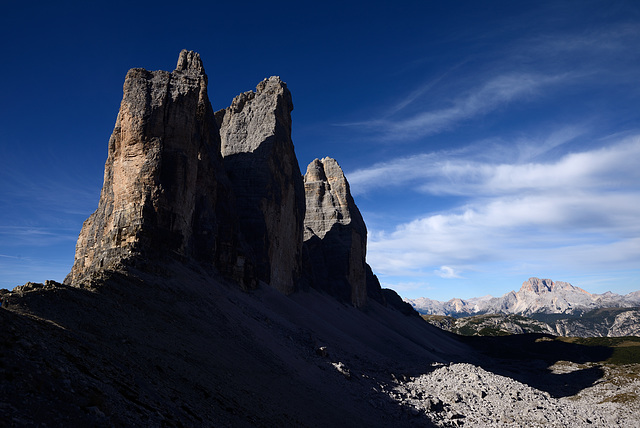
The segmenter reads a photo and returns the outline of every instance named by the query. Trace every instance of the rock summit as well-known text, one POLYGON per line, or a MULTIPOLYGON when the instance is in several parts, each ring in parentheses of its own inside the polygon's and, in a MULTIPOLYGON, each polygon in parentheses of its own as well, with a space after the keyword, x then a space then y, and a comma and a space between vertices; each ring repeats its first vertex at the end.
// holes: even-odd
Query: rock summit
POLYGON ((382 304, 385 300, 379 284, 366 262, 366 225, 352 197, 342 169, 333 158, 315 159, 302 177, 291 137, 293 101, 286 84, 278 76, 269 77, 258 84, 255 91, 247 91, 235 97, 228 108, 213 113, 207 89, 208 80, 199 53, 183 50, 173 72, 132 69, 126 75, 120 109, 110 140, 99 207, 84 223, 77 243, 74 265, 65 283, 79 286, 101 272, 124 264, 153 269, 162 267, 167 256, 194 263, 216 271, 245 289, 256 288, 261 281, 287 295, 309 285, 357 307, 367 306, 368 293, 382 304))

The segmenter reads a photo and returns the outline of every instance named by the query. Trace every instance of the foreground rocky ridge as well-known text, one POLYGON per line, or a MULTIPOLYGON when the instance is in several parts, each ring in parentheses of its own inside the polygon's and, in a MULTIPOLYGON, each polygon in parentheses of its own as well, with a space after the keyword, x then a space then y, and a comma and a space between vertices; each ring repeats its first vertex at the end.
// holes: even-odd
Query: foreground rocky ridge
POLYGON ((640 413, 638 396, 640 364, 612 365, 598 363, 609 357, 606 349, 554 342, 546 336, 533 334, 495 338, 498 342, 465 342, 414 317, 408 317, 372 301, 366 312, 313 290, 286 295, 269 286, 246 292, 195 267, 178 263, 166 267, 172 273, 164 277, 130 269, 106 272, 84 289, 53 283, 29 284, 4 294, 0 316, 0 415, 7 426, 99 426, 230 426, 237 427, 406 426, 473 427, 496 426, 633 426, 640 413))

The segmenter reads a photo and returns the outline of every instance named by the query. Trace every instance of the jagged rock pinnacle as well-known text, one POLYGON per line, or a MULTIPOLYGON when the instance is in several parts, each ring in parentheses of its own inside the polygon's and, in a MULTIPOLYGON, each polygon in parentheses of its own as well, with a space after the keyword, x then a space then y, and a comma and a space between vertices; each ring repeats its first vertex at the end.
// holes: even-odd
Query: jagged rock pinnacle
POLYGON ((196 52, 184 49, 180 52, 179 57, 175 71, 194 71, 204 73, 204 68, 199 54, 196 52))
MULTIPOLYGON (((150 263, 162 256, 171 254, 203 261, 228 273, 235 270, 237 264, 245 265, 239 249, 232 192, 222 164, 219 135, 214 116, 207 94, 207 81, 199 54, 182 50, 175 72, 133 69, 128 72, 124 83, 122 103, 109 144, 108 156, 105 166, 104 182, 98 208, 85 222, 77 242, 74 265, 65 282, 75 283, 84 277, 118 265, 127 260, 150 263)), ((244 272, 236 272, 232 275, 242 283, 244 272)))
POLYGON ((304 210, 304 187, 291 136, 291 113, 293 106, 286 84, 277 77, 271 77, 259 83, 255 92, 245 92, 236 97, 229 108, 216 112, 216 119, 220 127, 221 147, 224 163, 238 200, 238 217, 246 240, 256 256, 258 278, 285 293, 292 293, 296 288, 301 275, 302 265, 301 259, 304 210))
POLYGON ((319 285, 319 287, 340 298, 349 301, 358 307, 365 306, 367 299, 367 284, 366 245, 367 230, 363 219, 350 193, 350 188, 341 168, 334 159, 327 157, 321 160, 316 159, 309 164, 304 178, 306 202, 304 245, 308 248, 313 273, 311 282, 319 285))

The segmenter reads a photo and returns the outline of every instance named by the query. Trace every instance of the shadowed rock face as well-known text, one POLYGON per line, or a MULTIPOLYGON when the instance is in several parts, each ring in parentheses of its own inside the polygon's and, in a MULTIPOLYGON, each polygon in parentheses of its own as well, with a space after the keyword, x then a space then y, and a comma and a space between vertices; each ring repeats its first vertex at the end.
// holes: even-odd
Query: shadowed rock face
POLYGON ((116 265, 126 259, 152 260, 162 254, 171 254, 195 259, 217 267, 221 271, 242 283, 251 282, 238 241, 231 188, 222 165, 218 129, 207 93, 207 79, 199 54, 184 50, 180 54, 177 66, 173 72, 133 69, 128 72, 124 83, 123 96, 115 127, 109 142, 108 158, 105 167, 104 182, 98 208, 84 223, 77 243, 74 265, 65 282, 75 283, 87 275, 116 265))
POLYGON ((277 77, 271 77, 258 84, 255 92, 245 92, 234 99, 231 106, 216 113, 216 119, 220 127, 221 151, 227 172, 238 200, 238 217, 244 237, 255 255, 258 278, 287 294, 296 290, 302 271, 302 237, 304 213, 304 186, 291 138, 291 113, 293 106, 286 84, 277 77))
MULTIPOLYGON (((325 158, 321 160, 316 159, 309 164, 304 178, 306 202, 305 227, 304 237, 311 264, 313 286, 322 289, 343 300, 349 301, 359 308, 367 303, 367 285, 366 244, 367 230, 363 219, 351 195, 349 185, 339 165, 334 159, 325 158)), ((372 273, 369 280, 374 281, 372 273)))

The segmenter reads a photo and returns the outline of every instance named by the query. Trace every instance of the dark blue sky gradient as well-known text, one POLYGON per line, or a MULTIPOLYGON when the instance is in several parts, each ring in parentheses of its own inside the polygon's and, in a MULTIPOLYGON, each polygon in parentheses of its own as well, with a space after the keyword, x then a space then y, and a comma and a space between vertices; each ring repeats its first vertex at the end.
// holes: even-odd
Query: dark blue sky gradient
POLYGON ((62 280, 72 265, 75 241, 85 218, 97 207, 108 141, 119 108, 124 77, 130 67, 173 70, 181 48, 199 51, 209 78, 209 95, 215 109, 227 107, 235 95, 251 89, 266 76, 280 75, 294 95, 293 137, 302 171, 315 157, 334 156, 346 172, 370 231, 369 261, 383 283, 407 297, 453 298, 505 293, 533 275, 568 281, 594 292, 613 291, 624 293, 639 289, 640 231, 632 220, 640 193, 631 165, 612 166, 639 153, 640 4, 633 1, 549 1, 243 2, 14 2, 4 6, 0 21, 2 99, 0 121, 0 287, 12 288, 27 281, 62 280))

